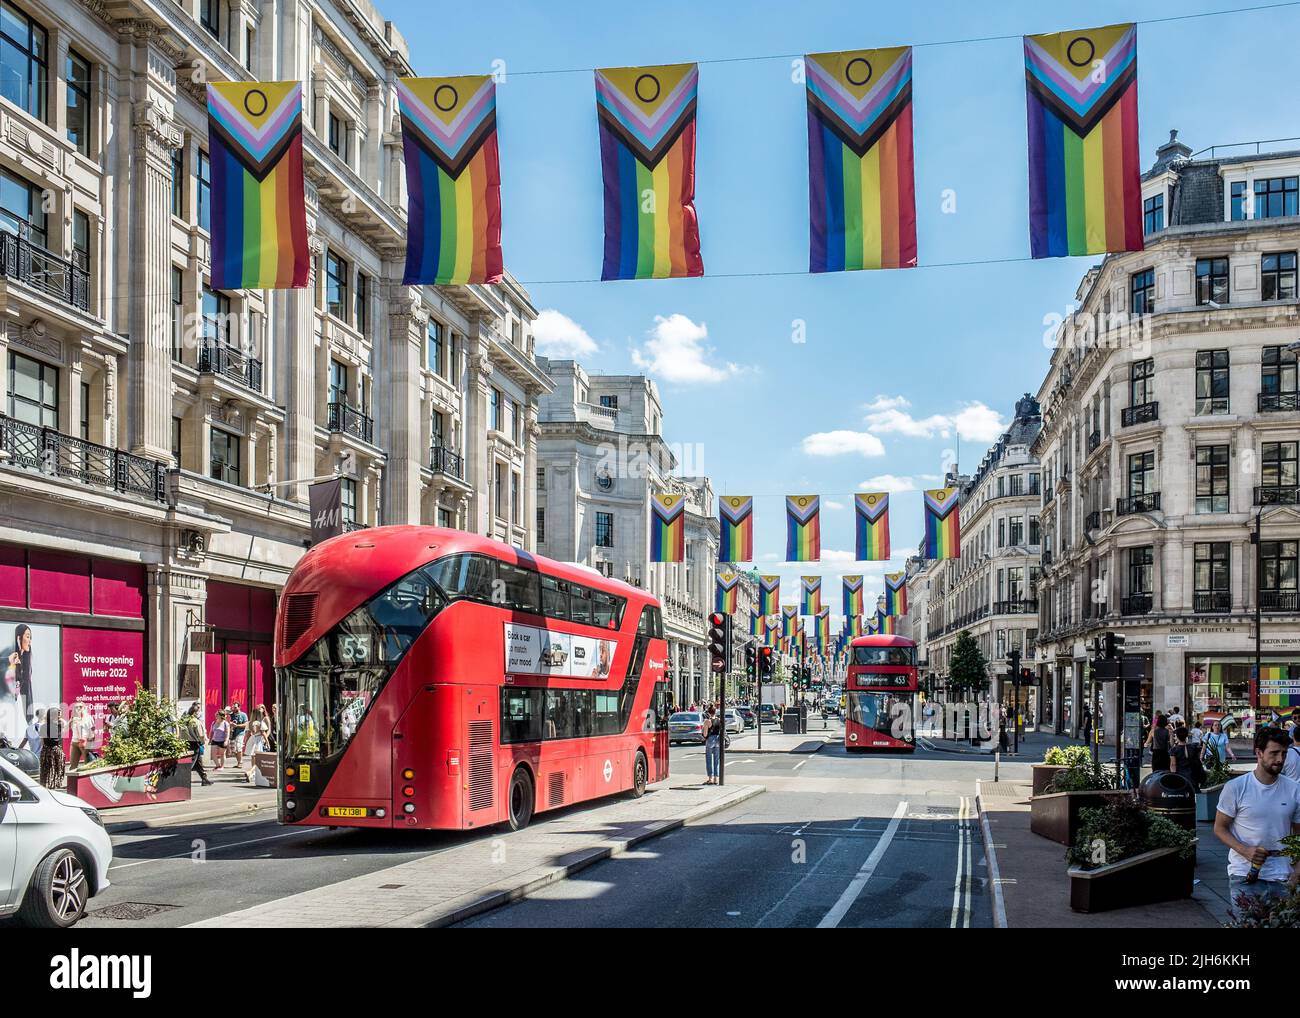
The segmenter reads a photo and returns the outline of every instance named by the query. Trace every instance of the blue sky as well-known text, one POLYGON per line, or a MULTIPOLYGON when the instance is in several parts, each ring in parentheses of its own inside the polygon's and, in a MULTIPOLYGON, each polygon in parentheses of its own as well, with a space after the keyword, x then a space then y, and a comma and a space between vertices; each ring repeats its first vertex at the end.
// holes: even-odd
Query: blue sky
MULTIPOLYGON (((914 488, 934 486, 959 435, 961 467, 973 469, 1021 392, 1036 392, 1048 362, 1043 316, 1066 311, 1090 259, 1029 261, 1023 60, 1019 38, 932 47, 925 42, 1065 30, 1230 8, 1234 0, 1193 4, 1135 0, 1129 2, 871 5, 820 1, 735 3, 664 0, 649 8, 615 3, 497 1, 482 9, 447 7, 434 19, 426 2, 379 0, 382 12, 404 32, 420 75, 486 73, 503 60, 507 78, 498 91, 505 262, 543 308, 560 312, 574 327, 550 315, 548 334, 595 345, 579 358, 591 372, 647 371, 661 386, 666 440, 698 450, 718 492, 756 495, 756 564, 784 576, 783 601, 793 601, 800 572, 823 572, 832 609, 839 610, 839 574, 883 570, 852 565, 852 493, 876 477, 910 478, 914 488), (704 279, 598 283, 603 231, 598 147, 591 68, 877 47, 914 44, 915 161, 920 269, 808 276, 805 97, 787 58, 704 64, 700 71, 696 194, 706 275, 704 279), (784 566, 784 493, 824 495, 823 540, 822 566, 784 566), (709 278, 710 273, 778 273, 749 278, 709 278), (939 263, 1000 259, 1004 263, 937 267, 939 263), (805 323, 805 343, 791 342, 796 321, 805 323), (955 196, 955 214, 941 211, 948 190, 955 196), (579 73, 525 74, 558 67, 579 73)), ((1144 168, 1173 127, 1192 148, 1300 135, 1292 72, 1300 7, 1139 26, 1139 118, 1144 168)), ((890 496, 896 570, 921 537, 919 490, 890 496)))

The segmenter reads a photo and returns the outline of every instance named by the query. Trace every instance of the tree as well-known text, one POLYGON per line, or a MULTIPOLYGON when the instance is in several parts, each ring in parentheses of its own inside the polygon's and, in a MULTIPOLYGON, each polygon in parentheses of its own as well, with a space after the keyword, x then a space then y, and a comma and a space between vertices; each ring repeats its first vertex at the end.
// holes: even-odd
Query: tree
POLYGON ((948 684, 959 700, 973 699, 975 695, 988 689, 988 663, 975 640, 968 631, 963 630, 958 634, 952 653, 948 684))

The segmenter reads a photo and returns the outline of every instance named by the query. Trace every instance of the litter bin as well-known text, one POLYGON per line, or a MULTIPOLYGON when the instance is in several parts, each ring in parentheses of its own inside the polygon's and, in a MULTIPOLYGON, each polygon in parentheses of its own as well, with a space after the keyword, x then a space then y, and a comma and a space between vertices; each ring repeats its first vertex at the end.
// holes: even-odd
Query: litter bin
POLYGON ((1190 780, 1182 774, 1168 771, 1159 771, 1153 773, 1142 782, 1138 791, 1138 799, 1150 813, 1168 818, 1186 830, 1196 831, 1196 791, 1190 780))
POLYGON ((782 734, 793 735, 800 735, 800 712, 794 708, 787 708, 782 717, 782 734))

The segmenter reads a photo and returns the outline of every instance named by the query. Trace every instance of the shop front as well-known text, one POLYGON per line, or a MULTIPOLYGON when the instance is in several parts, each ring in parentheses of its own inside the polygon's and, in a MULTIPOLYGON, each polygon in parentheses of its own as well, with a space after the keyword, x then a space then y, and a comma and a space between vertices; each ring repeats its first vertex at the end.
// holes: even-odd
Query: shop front
POLYGON ((1192 715, 1208 722, 1221 720, 1236 738, 1253 738, 1256 725, 1269 722, 1275 713, 1279 716, 1289 715, 1293 709, 1300 706, 1300 652, 1287 655, 1269 654, 1261 655, 1259 681, 1254 679, 1255 659, 1251 654, 1189 653, 1183 659, 1192 715))
POLYGON ((270 706, 275 692, 272 666, 273 652, 272 646, 276 599, 274 590, 209 579, 207 586, 206 620, 213 633, 213 647, 203 655, 204 689, 203 694, 205 726, 211 725, 219 708, 237 704, 245 714, 251 714, 251 709, 261 705, 270 706))

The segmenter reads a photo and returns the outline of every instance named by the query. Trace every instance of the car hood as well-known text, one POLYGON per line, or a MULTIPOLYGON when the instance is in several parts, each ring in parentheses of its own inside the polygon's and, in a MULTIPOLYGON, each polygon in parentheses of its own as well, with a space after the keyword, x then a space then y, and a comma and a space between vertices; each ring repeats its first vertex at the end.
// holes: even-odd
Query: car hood
POLYGON ((47 790, 47 794, 57 803, 66 807, 80 809, 86 809, 91 808, 89 804, 77 797, 62 791, 54 790, 47 790))

